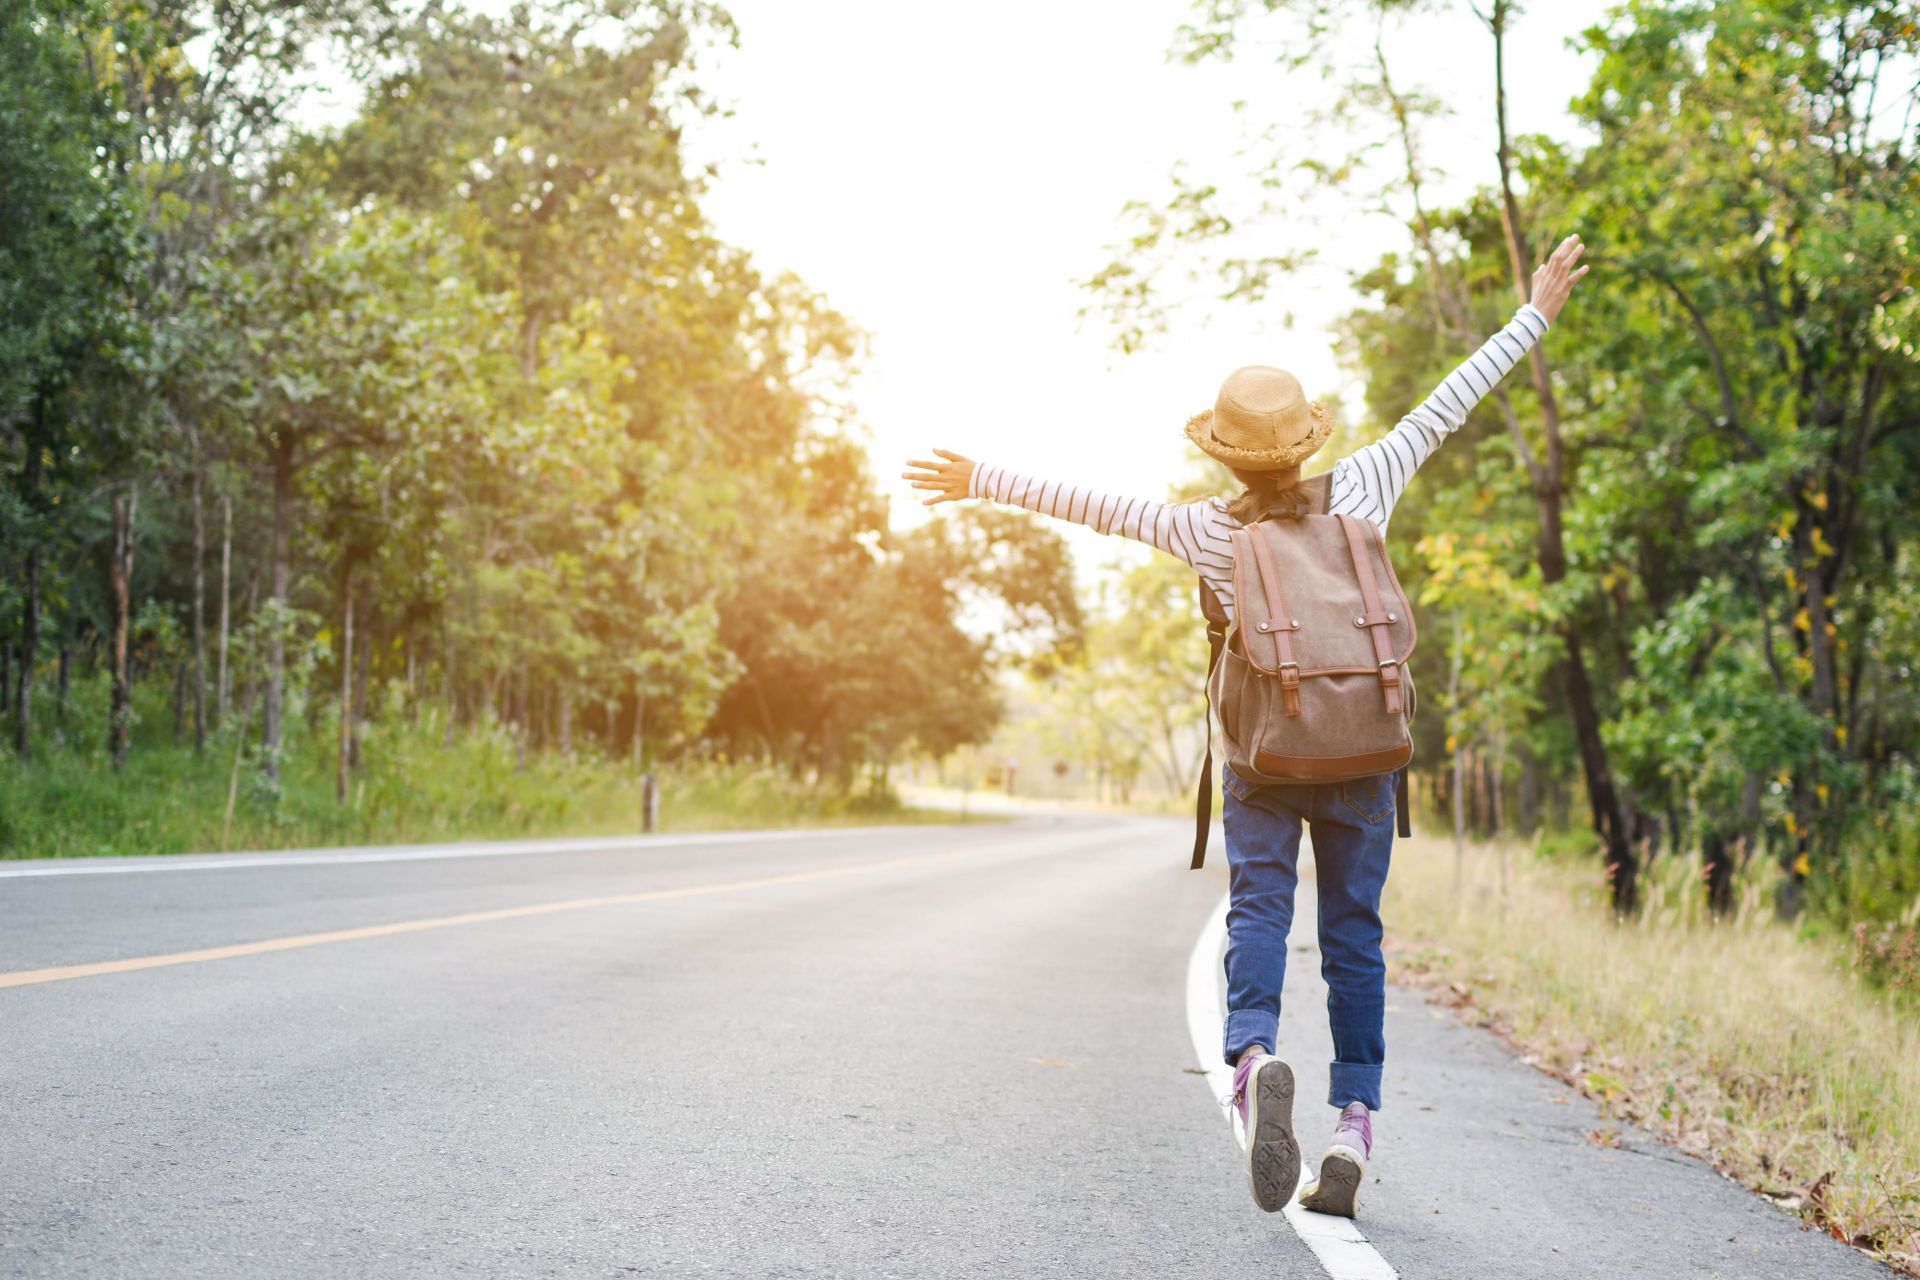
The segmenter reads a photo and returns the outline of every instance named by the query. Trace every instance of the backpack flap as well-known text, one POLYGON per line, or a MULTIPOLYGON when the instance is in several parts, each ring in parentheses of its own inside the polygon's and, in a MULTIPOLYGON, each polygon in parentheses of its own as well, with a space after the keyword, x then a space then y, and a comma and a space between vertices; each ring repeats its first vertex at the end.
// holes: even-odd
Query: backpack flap
POLYGON ((1217 691, 1233 769, 1253 781, 1286 782, 1338 781, 1390 772, 1405 765, 1412 751, 1408 727, 1414 692, 1403 668, 1417 641, 1410 607, 1373 525, 1349 517, 1311 514, 1298 519, 1260 521, 1233 534, 1236 616, 1223 678, 1217 691))
POLYGON ((1282 686, 1315 676, 1378 674, 1388 664, 1398 673, 1415 649, 1417 634, 1411 608, 1372 523, 1345 517, 1308 516, 1298 520, 1262 522, 1233 532, 1237 639, 1246 659, 1260 673, 1281 678, 1282 686))

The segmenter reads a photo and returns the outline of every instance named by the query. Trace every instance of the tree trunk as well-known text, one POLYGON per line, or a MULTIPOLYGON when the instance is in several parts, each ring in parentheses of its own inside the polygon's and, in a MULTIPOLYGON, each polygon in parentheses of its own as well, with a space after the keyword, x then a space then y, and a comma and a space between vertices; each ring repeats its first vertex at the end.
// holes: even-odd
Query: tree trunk
POLYGON ((25 557, 20 642, 20 659, 14 685, 13 705, 15 716, 14 744, 17 755, 22 759, 29 757, 31 746, 31 718, 34 678, 39 642, 38 596, 40 551, 36 544, 28 549, 25 557))
POLYGON ((456 676, 456 653, 450 628, 447 628, 443 645, 443 675, 445 690, 445 721, 442 744, 444 748, 451 748, 455 742, 458 706, 456 676))
POLYGON ((645 753, 644 744, 645 698, 636 679, 634 688, 635 708, 631 742, 631 753, 637 772, 644 769, 645 753))
MULTIPOLYGON (((1625 830, 1601 732, 1601 722, 1583 648, 1574 619, 1567 619, 1556 627, 1566 647, 1560 673, 1583 766, 1595 830, 1605 846, 1614 910, 1623 915, 1637 906, 1637 862, 1625 830)), ((1540 517, 1538 553, 1543 583, 1551 587, 1566 579, 1566 563, 1561 509, 1564 493, 1564 445, 1549 366, 1542 348, 1536 344, 1529 355, 1545 433, 1545 457, 1533 468, 1533 486, 1540 517)), ((1511 0, 1495 0, 1489 24, 1494 38, 1498 151, 1503 220, 1515 288, 1524 302, 1530 294, 1529 252, 1521 213, 1513 191, 1511 154, 1504 87, 1504 34, 1511 0)))
POLYGON ((1731 847, 1724 835, 1717 831, 1709 831, 1702 839, 1702 852, 1709 910, 1715 917, 1726 918, 1732 914, 1734 906, 1733 892, 1734 860, 1731 847))
POLYGON ((348 799, 352 762, 353 686, 355 602, 353 586, 353 566, 350 559, 343 572, 342 596, 343 604, 343 626, 340 665, 339 741, 336 794, 337 801, 344 806, 348 799))
POLYGON ((231 584, 232 516, 231 497, 223 492, 221 496, 222 522, 223 526, 221 556, 219 630, 217 657, 216 715, 224 722, 230 703, 229 648, 231 584))
POLYGON ((1504 793, 1507 788, 1507 729, 1502 724, 1494 740, 1494 751, 1486 760, 1486 816, 1497 838, 1507 829, 1507 804, 1504 793))
POLYGON ((230 848, 232 822, 236 808, 240 773, 247 734, 247 722, 250 717, 251 705, 241 707, 240 720, 234 733, 234 754, 230 773, 228 793, 224 816, 221 848, 223 852, 230 848))
POLYGON ((1519 787, 1519 828, 1521 834, 1530 837, 1536 831, 1539 821, 1539 766, 1533 752, 1523 739, 1521 751, 1521 777, 1519 787))
POLYGON ((275 611, 268 634, 267 665, 262 703, 262 772, 277 791, 281 779, 280 754, 282 745, 286 671, 285 612, 289 604, 290 582, 290 543, 293 495, 292 441, 283 439, 275 451, 273 462, 273 522, 271 538, 269 604, 275 611))
POLYGON ((348 744, 350 763, 355 770, 361 766, 363 730, 368 717, 368 695, 370 680, 370 665, 375 646, 375 603, 371 598, 361 609, 360 627, 363 634, 359 640, 356 651, 352 694, 351 721, 352 728, 348 744))
POLYGON ((1585 776, 1589 805, 1596 831, 1604 842, 1614 909, 1624 915, 1637 907, 1637 863, 1624 827, 1600 731, 1600 720, 1578 633, 1569 622, 1560 629, 1568 653, 1560 665, 1585 776))
POLYGON ((65 724, 68 699, 70 688, 70 675, 71 659, 69 647, 63 643, 58 650, 57 665, 57 717, 61 724, 65 724))
POLYGON ((1465 841, 1466 833, 1465 759, 1466 747, 1459 704, 1459 688, 1463 665, 1461 611, 1456 607, 1452 617, 1448 689, 1449 707, 1449 735, 1452 741, 1452 763, 1451 794, 1454 837, 1454 864, 1453 887, 1456 907, 1461 901, 1464 885, 1465 841))
POLYGON ((124 767, 130 749, 131 709, 131 675, 129 664, 131 585, 134 550, 134 527, 137 516, 137 490, 130 486, 114 495, 111 505, 112 535, 109 567, 110 591, 114 611, 112 645, 112 695, 109 723, 109 751, 115 767, 124 767))
POLYGON ((192 687, 194 729, 194 747, 196 755, 203 753, 205 745, 207 708, 205 598, 205 530, 202 469, 197 463, 192 478, 193 551, 191 632, 193 672, 192 687))
POLYGON ((530 690, 526 664, 523 662, 519 667, 515 699, 517 703, 516 762, 516 772, 526 773, 528 760, 528 741, 531 734, 531 719, 529 713, 530 690))
POLYGON ((571 754, 573 735, 573 699, 570 686, 563 684, 556 691, 558 703, 558 750, 563 756, 571 754))

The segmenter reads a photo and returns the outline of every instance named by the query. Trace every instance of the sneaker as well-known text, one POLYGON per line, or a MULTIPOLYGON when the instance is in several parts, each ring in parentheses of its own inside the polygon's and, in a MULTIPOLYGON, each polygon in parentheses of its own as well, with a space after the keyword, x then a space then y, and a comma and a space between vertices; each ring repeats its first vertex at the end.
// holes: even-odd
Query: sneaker
POLYGON ((1261 1209, 1270 1212, 1283 1210, 1292 1198, 1301 1173, 1300 1149, 1292 1127, 1294 1078, 1289 1065, 1269 1054, 1245 1056, 1235 1071, 1233 1103, 1244 1125, 1249 1175, 1254 1200, 1261 1209))
POLYGON ((1317 1178, 1303 1192, 1301 1202, 1304 1208, 1317 1212, 1351 1218, 1355 1217, 1358 1192, 1363 1179, 1371 1147, 1370 1113, 1364 1104, 1355 1102, 1343 1109, 1331 1142, 1321 1160, 1317 1178))

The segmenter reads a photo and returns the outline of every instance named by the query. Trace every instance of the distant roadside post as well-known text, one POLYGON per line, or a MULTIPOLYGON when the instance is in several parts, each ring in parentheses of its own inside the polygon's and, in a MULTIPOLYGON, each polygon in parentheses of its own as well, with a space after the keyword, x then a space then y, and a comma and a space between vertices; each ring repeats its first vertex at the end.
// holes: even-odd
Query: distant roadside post
POLYGON ((658 829, 659 809, 659 791, 656 775, 650 771, 642 776, 642 788, 643 832, 649 834, 655 833, 658 829))

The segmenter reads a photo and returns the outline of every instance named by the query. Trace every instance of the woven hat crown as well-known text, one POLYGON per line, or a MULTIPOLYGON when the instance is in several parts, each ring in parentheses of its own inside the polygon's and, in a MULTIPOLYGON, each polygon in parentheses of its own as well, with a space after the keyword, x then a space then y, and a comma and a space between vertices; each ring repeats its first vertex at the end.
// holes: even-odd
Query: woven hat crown
POLYGON ((1314 427, 1310 404, 1298 379, 1285 370, 1266 366, 1248 366, 1234 371, 1223 383, 1216 400, 1212 426, 1213 437, 1226 446, 1253 451, 1268 451, 1296 445, 1309 435, 1314 427))
POLYGON ((1296 466, 1326 443, 1332 431, 1332 417, 1325 404, 1308 400, 1298 379, 1285 370, 1267 366, 1247 366, 1234 371, 1222 384, 1213 408, 1192 417, 1185 428, 1188 438, 1206 453, 1239 470, 1270 471, 1296 466))

